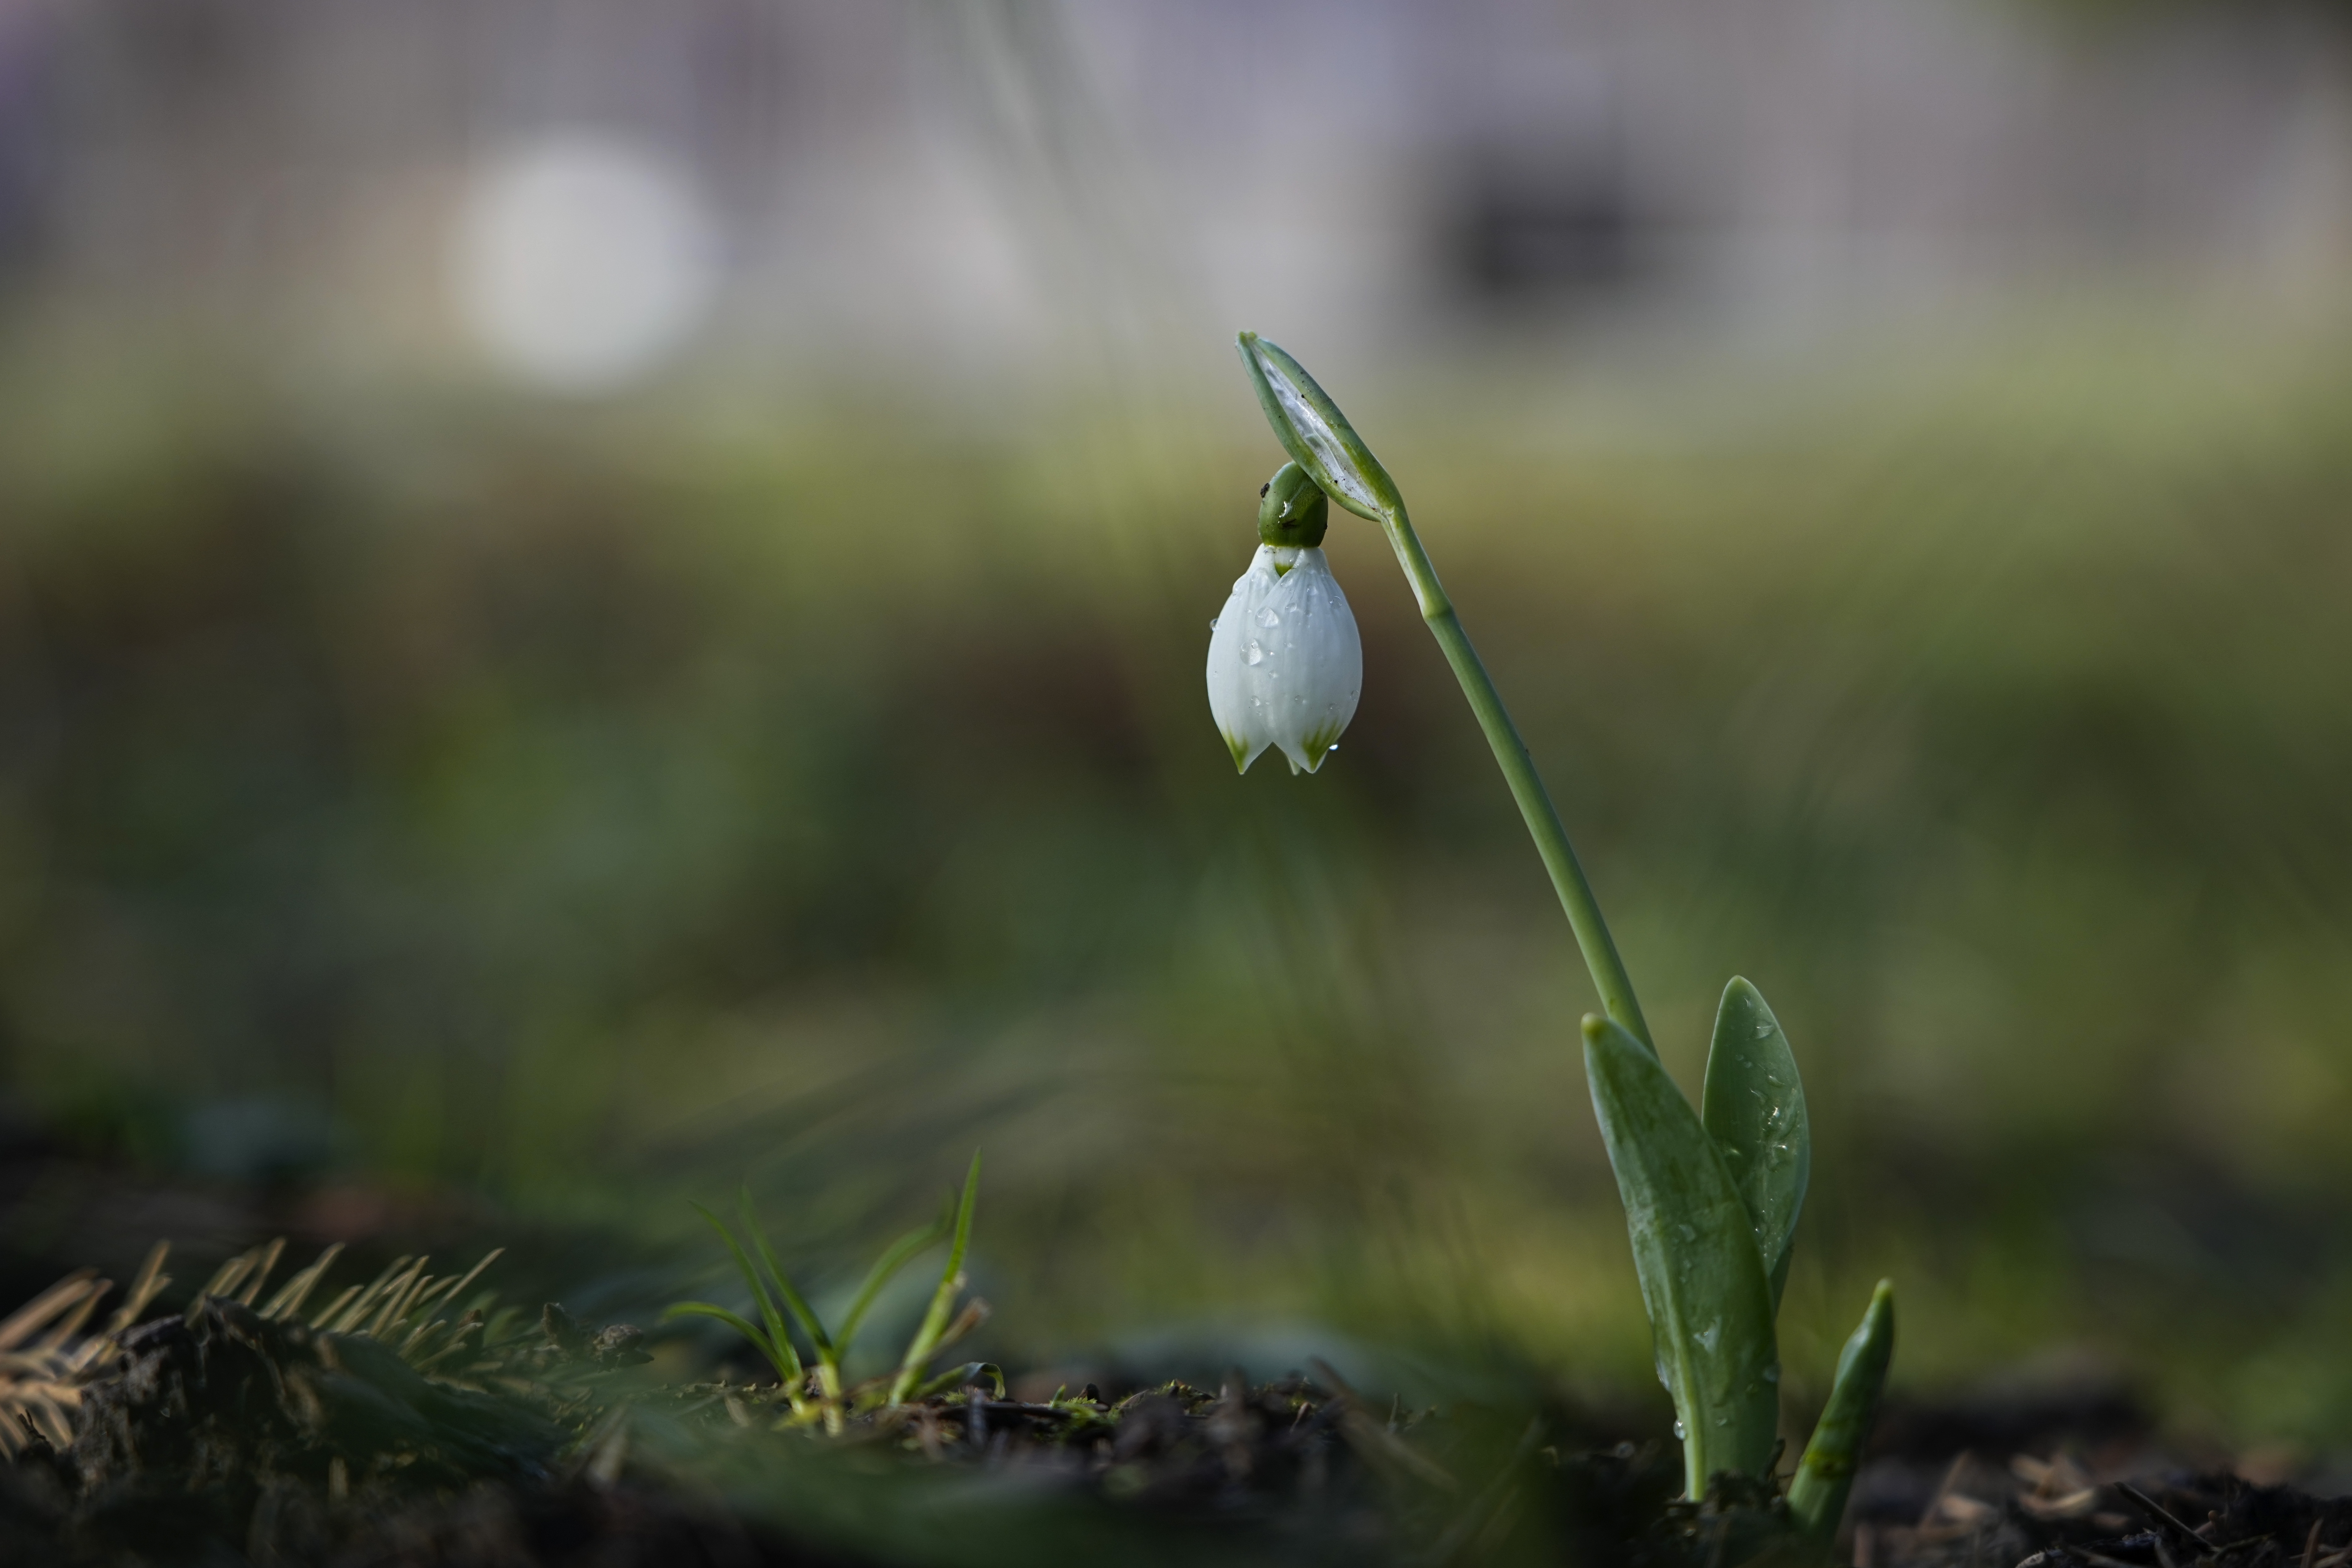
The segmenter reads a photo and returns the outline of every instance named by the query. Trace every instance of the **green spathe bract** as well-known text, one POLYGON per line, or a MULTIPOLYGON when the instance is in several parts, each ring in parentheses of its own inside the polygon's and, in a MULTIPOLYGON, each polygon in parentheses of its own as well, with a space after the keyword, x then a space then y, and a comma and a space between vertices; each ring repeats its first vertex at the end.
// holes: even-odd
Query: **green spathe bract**
POLYGON ((1278 346, 1246 331, 1238 335, 1238 346, 1271 425, 1287 452, 1333 500, 1358 515, 1375 521, 1402 505, 1395 487, 1337 406, 1299 364, 1278 346))
MULTIPOLYGON (((1780 1025, 1754 985, 1736 976, 1725 989, 1711 1044, 1701 1110, 1695 1111, 1661 1065, 1628 973, 1554 804, 1412 527, 1396 485, 1333 401, 1289 353, 1247 331, 1236 343, 1270 426, 1296 465, 1341 507, 1382 526, 1430 628, 1464 690, 1550 877, 1608 1016, 1584 1020, 1586 1068, 1595 1109, 1619 1185, 1663 1382, 1674 1398, 1685 1442, 1686 1482, 1696 1498, 1718 1471, 1761 1478, 1773 1463, 1778 1410, 1777 1310, 1811 1173, 1810 1123, 1797 1063, 1780 1025)), ((1836 1389, 1790 1490, 1791 1516, 1816 1539, 1832 1535, 1892 1351, 1892 1288, 1883 1282, 1840 1367, 1836 1389)))

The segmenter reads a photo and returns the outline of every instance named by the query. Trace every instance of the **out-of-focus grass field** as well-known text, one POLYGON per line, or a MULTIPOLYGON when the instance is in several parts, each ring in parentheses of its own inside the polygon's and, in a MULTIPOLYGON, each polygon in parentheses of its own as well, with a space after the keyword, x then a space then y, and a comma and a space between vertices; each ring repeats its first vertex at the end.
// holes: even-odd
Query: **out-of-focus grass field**
MULTIPOLYGON (((1464 1368, 1528 1365, 1570 1390, 1652 1399, 1646 1329, 1575 1045, 1588 983, 1492 763, 1371 528, 1336 518, 1330 551, 1367 635, 1364 706, 1322 776, 1233 775, 1200 692, 1207 621, 1250 551, 1253 494, 1279 455, 1251 434, 1244 386, 1145 436, 1134 417, 1067 411, 1012 439, 886 400, 534 411, 467 395, 311 395, 197 363, 63 385, 21 366, 0 397, 0 1068, 17 1101, 85 1145, 196 1181, 321 1172, 481 1190, 521 1215, 604 1225, 657 1249, 689 1237, 687 1204, 750 1181, 793 1255, 847 1270, 987 1150, 974 1284, 997 1304, 990 1351, 1030 1365, 1171 1332, 1252 1346, 1341 1334, 1464 1368)), ((1771 998, 1804 1063, 1820 1152, 1783 1329, 1793 1394, 1813 1399, 1875 1276, 1903 1288, 1898 1384, 1925 1390, 2087 1352, 2136 1379, 2185 1430, 2352 1442, 2352 381, 2315 352, 2260 360, 2071 340, 1992 355, 1946 375, 1795 396, 1769 417, 1602 437, 1517 392, 1340 395, 1391 469, 1578 836, 1671 1065, 1694 1090, 1716 992, 1738 971, 1771 998)))

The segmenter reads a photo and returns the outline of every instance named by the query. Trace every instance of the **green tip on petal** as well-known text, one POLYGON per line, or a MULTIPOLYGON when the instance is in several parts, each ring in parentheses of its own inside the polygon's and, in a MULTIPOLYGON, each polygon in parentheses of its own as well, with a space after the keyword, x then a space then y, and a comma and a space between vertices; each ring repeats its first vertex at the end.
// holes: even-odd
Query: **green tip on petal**
POLYGON ((1230 734, 1223 734, 1223 738, 1234 761, 1237 773, 1245 774, 1248 766, 1247 747, 1244 742, 1230 734))

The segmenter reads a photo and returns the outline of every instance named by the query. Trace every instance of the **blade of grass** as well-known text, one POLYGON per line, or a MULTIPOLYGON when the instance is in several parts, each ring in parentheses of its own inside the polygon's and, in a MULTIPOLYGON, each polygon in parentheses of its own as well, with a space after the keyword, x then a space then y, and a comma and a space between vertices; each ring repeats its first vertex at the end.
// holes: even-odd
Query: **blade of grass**
POLYGON ((510 1306, 498 1308, 490 1316, 482 1331, 482 1345, 486 1348, 503 1347, 527 1335, 531 1331, 520 1309, 510 1306))
POLYGON ((249 1307, 254 1305, 263 1286, 281 1258, 285 1246, 285 1237, 274 1238, 268 1243, 250 1272, 243 1281, 236 1298, 239 1303, 249 1307))
POLYGON ((0 1323, 0 1350, 13 1349, 60 1312, 91 1293, 95 1270, 81 1269, 59 1281, 0 1323))
POLYGON ((464 1275, 446 1279, 425 1291, 406 1310, 408 1315, 419 1315, 446 1309, 494 1261, 503 1254, 503 1247, 492 1249, 464 1275))
POLYGON ((263 1318, 274 1320, 296 1315, 311 1291, 343 1249, 343 1244, 334 1243, 326 1247, 311 1264, 289 1278, 261 1310, 263 1318))
POLYGON ((338 1321, 340 1316, 361 1293, 364 1288, 352 1284, 330 1301, 311 1321, 310 1326, 315 1330, 324 1331, 330 1323, 338 1321))
POLYGON ((37 1343, 30 1353, 36 1357, 45 1357, 55 1354, 67 1342, 77 1334, 103 1298, 112 1289, 111 1280, 100 1279, 93 1281, 89 1289, 37 1343))
POLYGON ((992 1311, 985 1299, 974 1298, 969 1300, 930 1349, 930 1356, 934 1359, 983 1325, 992 1311))
POLYGON ((203 1288, 197 1293, 195 1301, 224 1296, 234 1289, 256 1260, 254 1253, 248 1252, 232 1258, 224 1262, 203 1288))
POLYGON ((382 1338, 395 1319, 401 1307, 416 1288, 429 1258, 420 1255, 403 1274, 394 1279, 385 1289, 372 1316, 363 1313, 356 1314, 354 1319, 365 1319, 365 1327, 361 1331, 374 1338, 382 1338))
POLYGON ((939 1239, 945 1226, 936 1222, 903 1235, 873 1266, 844 1318, 835 1342, 837 1354, 845 1360, 860 1323, 890 1280, 918 1253, 939 1239))
POLYGON ((420 1359, 431 1352, 436 1340, 451 1327, 446 1320, 436 1320, 413 1326, 396 1348, 402 1358, 413 1365, 421 1365, 420 1359))
POLYGON ((123 1301, 110 1317, 104 1331, 109 1337, 120 1333, 136 1322, 139 1315, 158 1292, 171 1283, 170 1278, 161 1272, 168 1254, 169 1243, 158 1242, 150 1251, 123 1301))
POLYGON ((909 1343, 887 1402, 893 1405, 902 1404, 938 1347, 962 1279, 962 1265, 968 1246, 981 1166, 981 1153, 975 1152, 960 1200, 950 1254, 937 1290, 916 1333, 909 1343))
POLYGON ((758 1255, 783 1304, 809 1339, 820 1363, 830 1365, 837 1363, 837 1354, 820 1321, 786 1274, 757 1223, 748 1186, 739 1192, 739 1215, 758 1255))
POLYGON ((788 1382, 796 1388, 803 1371, 780 1309, 770 1295, 752 1263, 730 1229, 712 1212, 698 1204, 693 1205, 722 1239, 745 1279, 766 1326, 769 1341, 776 1347, 770 1359, 774 1360, 778 1352, 791 1363, 788 1382))
POLYGON ((447 1342, 412 1363, 419 1373, 428 1373, 444 1362, 460 1354, 481 1348, 476 1332, 483 1328, 483 1321, 479 1312, 469 1312, 456 1321, 447 1342))
POLYGON ((986 1376, 992 1386, 992 1397, 1002 1400, 1006 1396, 1006 1387, 1002 1368, 992 1363, 971 1362, 952 1369, 929 1380, 912 1392, 910 1398, 916 1401, 959 1391, 986 1376))
POLYGON ((399 1275, 417 1260, 409 1255, 402 1255, 394 1259, 376 1279, 362 1289, 326 1324, 317 1325, 340 1332, 351 1332, 378 1303, 383 1293, 399 1275))
POLYGON ((688 1301, 670 1304, 663 1312, 664 1320, 692 1316, 705 1317, 722 1322, 743 1336, 769 1360, 788 1389, 795 1388, 803 1374, 794 1353, 786 1345, 785 1353, 780 1354, 778 1349, 760 1329, 740 1315, 712 1303, 688 1301))

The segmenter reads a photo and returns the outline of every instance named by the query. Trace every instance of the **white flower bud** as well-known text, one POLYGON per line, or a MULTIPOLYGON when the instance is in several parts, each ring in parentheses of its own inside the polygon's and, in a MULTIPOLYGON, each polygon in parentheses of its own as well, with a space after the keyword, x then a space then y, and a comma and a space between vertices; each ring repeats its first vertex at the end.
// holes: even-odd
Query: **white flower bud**
POLYGON ((1213 624, 1206 673, 1211 710, 1241 772, 1270 745, 1281 750, 1294 771, 1315 772, 1350 721, 1358 705, 1362 681, 1361 646, 1354 616, 1321 549, 1261 545, 1213 624))

